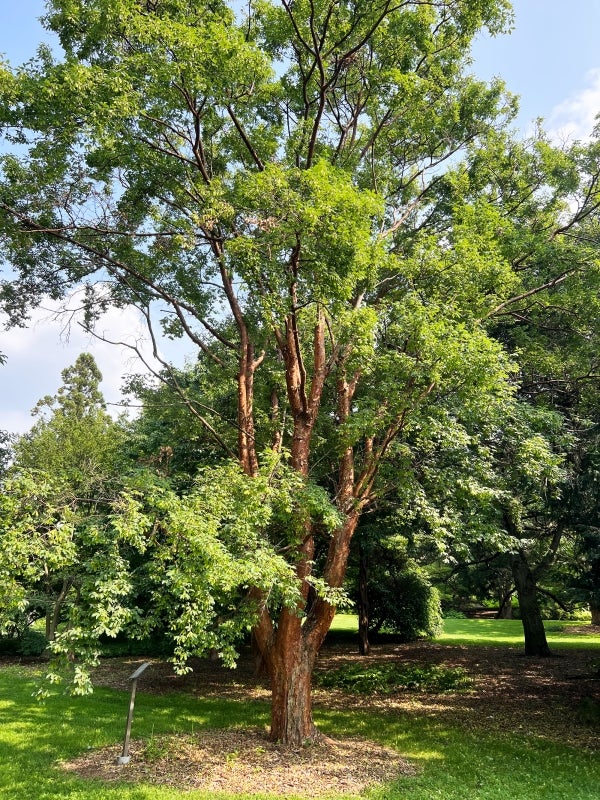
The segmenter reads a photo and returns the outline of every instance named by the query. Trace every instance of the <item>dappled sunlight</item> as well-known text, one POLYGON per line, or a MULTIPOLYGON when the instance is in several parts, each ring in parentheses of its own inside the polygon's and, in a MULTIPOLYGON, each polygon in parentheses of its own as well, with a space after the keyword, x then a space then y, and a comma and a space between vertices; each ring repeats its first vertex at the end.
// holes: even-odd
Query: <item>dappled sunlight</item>
MULTIPOLYGON (((531 788, 531 798, 584 800, 585 795, 570 792, 569 774, 577 769, 578 786, 591 787, 598 776, 589 749, 595 724, 577 724, 573 713, 580 695, 585 692, 593 654, 583 651, 558 659, 524 659, 515 649, 451 647, 437 643, 420 642, 404 645, 376 645, 366 663, 431 663, 464 667, 473 681, 466 691, 433 694, 403 690, 390 695, 349 695, 340 691, 315 690, 315 722, 321 732, 342 746, 345 741, 369 756, 373 748, 391 748, 398 763, 410 766, 368 793, 375 799, 456 800, 506 797, 506 787, 517 773, 531 788), (553 759, 553 790, 547 791, 544 765, 553 759)), ((0 688, 0 715, 3 761, 0 794, 13 800, 31 800, 31 775, 35 777, 46 800, 61 800, 65 797, 87 800, 176 800, 186 786, 186 797, 207 800, 231 798, 225 788, 202 791, 192 788, 209 755, 201 756, 201 749, 231 736, 251 747, 242 759, 240 744, 232 744, 210 761, 213 779, 222 782, 234 772, 239 780, 265 792, 266 781, 285 780, 286 769, 279 773, 280 759, 266 746, 248 737, 266 734, 270 706, 255 694, 269 695, 261 679, 256 679, 250 651, 245 653, 233 674, 210 661, 194 663, 195 671, 187 676, 172 676, 170 664, 156 662, 140 684, 133 721, 132 746, 136 759, 157 758, 153 763, 138 759, 129 776, 144 783, 112 782, 126 776, 115 768, 114 757, 120 750, 128 701, 127 680, 137 662, 127 659, 105 660, 97 675, 115 687, 97 687, 91 696, 72 699, 58 693, 40 704, 32 696, 37 684, 25 670, 19 678, 13 670, 0 688), (170 785, 149 785, 142 769, 147 767, 153 774, 168 773, 170 785), (71 773, 59 764, 71 764, 71 773)), ((358 661, 353 642, 325 647, 319 661, 319 671, 358 661)))

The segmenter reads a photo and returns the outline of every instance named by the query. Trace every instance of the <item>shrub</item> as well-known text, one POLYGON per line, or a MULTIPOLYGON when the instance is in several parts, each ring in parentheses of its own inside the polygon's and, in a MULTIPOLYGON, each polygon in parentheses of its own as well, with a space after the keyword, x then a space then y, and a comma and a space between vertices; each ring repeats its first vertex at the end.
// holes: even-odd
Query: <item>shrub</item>
POLYGON ((316 683, 320 686, 339 689, 355 694, 389 694, 404 690, 437 693, 467 688, 471 681, 464 669, 459 667, 451 668, 433 664, 419 665, 390 663, 365 665, 361 662, 346 665, 338 669, 324 673, 316 673, 316 683))
POLYGON ((45 636, 42 632, 32 629, 28 629, 17 636, 8 636, 0 638, 0 654, 9 655, 17 655, 30 657, 42 655, 46 649, 48 642, 45 636))
POLYGON ((378 571, 369 582, 368 590, 370 611, 370 628, 373 632, 392 633, 407 642, 424 637, 435 637, 441 633, 443 626, 439 594, 416 564, 408 559, 399 557, 388 561, 386 568, 378 571))
POLYGON ((48 642, 45 635, 41 632, 33 629, 28 629, 19 641, 19 646, 17 651, 20 655, 27 656, 38 656, 43 654, 46 649, 48 642))

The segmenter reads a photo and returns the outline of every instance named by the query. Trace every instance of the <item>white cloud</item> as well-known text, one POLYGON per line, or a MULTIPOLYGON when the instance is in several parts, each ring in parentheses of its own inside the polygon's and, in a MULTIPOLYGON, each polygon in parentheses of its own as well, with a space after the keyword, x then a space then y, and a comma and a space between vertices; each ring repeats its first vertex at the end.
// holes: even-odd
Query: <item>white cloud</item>
MULTIPOLYGON (((140 315, 134 308, 110 309, 97 324, 97 332, 112 342, 124 342, 130 346, 105 342, 85 332, 72 314, 59 314, 58 304, 48 302, 43 309, 35 310, 27 327, 0 332, 0 349, 7 357, 6 365, 0 366, 0 429, 18 433, 28 430, 33 422, 30 411, 41 397, 55 393, 61 383, 61 371, 74 362, 81 352, 92 352, 103 376, 101 388, 111 411, 116 414, 121 410, 116 406, 123 398, 121 391, 124 376, 130 373, 141 373, 147 371, 130 347, 137 345, 148 360, 153 361, 148 336, 140 315)), ((174 354, 177 361, 183 361, 182 346, 174 354)), ((174 348, 169 348, 171 356, 174 348)), ((155 368, 160 366, 154 361, 155 368)))
POLYGON ((576 140, 585 140, 589 138, 596 123, 596 118, 600 111, 600 67, 589 71, 586 75, 586 86, 556 106, 548 118, 547 127, 553 140, 558 144, 571 143, 576 140))

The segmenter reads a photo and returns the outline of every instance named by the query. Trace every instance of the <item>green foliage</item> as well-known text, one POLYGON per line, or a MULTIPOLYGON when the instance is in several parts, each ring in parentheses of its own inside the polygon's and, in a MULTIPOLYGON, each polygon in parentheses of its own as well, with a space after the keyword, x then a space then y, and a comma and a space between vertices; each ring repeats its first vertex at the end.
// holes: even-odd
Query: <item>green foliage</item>
POLYGON ((42 632, 31 628, 27 628, 18 635, 10 637, 6 636, 0 637, 0 653, 8 655, 19 655, 27 657, 34 656, 40 656, 45 652, 48 646, 48 641, 42 632))
POLYGON ((60 623, 64 621, 71 603, 85 592, 91 575, 104 571, 112 575, 116 586, 119 581, 114 543, 103 541, 93 534, 96 516, 106 513, 121 484, 120 473, 123 463, 120 451, 125 437, 125 429, 106 414, 99 384, 102 377, 91 355, 83 353, 62 375, 64 383, 55 397, 45 397, 35 409, 49 408, 48 417, 40 419, 29 432, 15 441, 13 465, 7 470, 0 502, 0 630, 10 627, 19 615, 31 621, 45 616, 47 637, 52 640, 60 623))
POLYGON ((471 681, 463 668, 457 667, 452 668, 434 664, 420 665, 389 663, 376 664, 350 664, 339 669, 316 674, 318 684, 327 688, 335 688, 357 694, 389 694, 399 691, 417 691, 435 693, 467 689, 471 681))
POLYGON ((153 731, 151 736, 144 742, 142 753, 144 760, 151 763, 172 755, 174 747, 174 744, 169 737, 161 737, 155 736, 153 731))
POLYGON ((29 432, 18 439, 14 446, 14 461, 16 469, 45 471, 68 486, 71 497, 75 503, 83 498, 95 501, 110 491, 107 487, 122 466, 121 451, 124 445, 126 432, 123 426, 111 419, 105 410, 104 399, 99 389, 102 376, 91 354, 82 353, 72 366, 62 371, 63 384, 55 396, 47 396, 38 402, 33 413, 41 414, 47 409, 47 416, 42 416, 29 432))
POLYGON ((29 629, 23 636, 19 643, 19 646, 17 650, 18 653, 24 656, 38 656, 43 654, 46 650, 48 646, 48 642, 44 634, 39 631, 29 629))
POLYGON ((12 455, 12 443, 14 439, 8 432, 0 430, 0 482, 4 474, 11 461, 12 455))
POLYGON ((259 610, 249 589, 264 591, 269 607, 275 611, 285 605, 299 614, 299 582, 290 559, 279 554, 299 547, 306 522, 310 520, 326 533, 339 525, 339 515, 323 490, 311 485, 273 456, 256 478, 245 475, 235 463, 201 470, 191 490, 179 496, 164 479, 147 472, 138 473, 115 500, 110 513, 95 516, 84 528, 85 539, 94 545, 88 564, 82 564, 77 603, 69 611, 67 628, 58 632, 52 647, 60 669, 50 672, 51 681, 60 681, 60 670, 69 670, 77 693, 90 690, 85 673, 85 663, 94 663, 99 651, 99 637, 115 638, 121 634, 143 639, 160 630, 172 647, 172 659, 178 671, 186 672, 188 658, 216 651, 227 665, 235 665, 237 642, 251 627, 259 610), (82 661, 73 671, 70 656, 75 651, 82 661))
POLYGON ((77 559, 74 537, 75 516, 69 505, 60 502, 63 486, 59 480, 53 480, 44 473, 21 473, 11 477, 5 481, 0 501, 0 630, 6 630, 29 606, 29 594, 39 594, 39 588, 44 586, 47 575, 53 575, 76 565, 77 559))
POLYGON ((467 617, 465 613, 461 611, 454 609, 449 609, 443 612, 443 619, 466 619, 467 617))
POLYGON ((436 637, 442 630, 442 620, 439 594, 431 584, 426 575, 415 563, 402 559, 400 564, 391 556, 387 561, 383 561, 374 572, 368 586, 370 614, 370 627, 374 632, 390 633, 399 637, 401 641, 411 641, 423 637, 436 637))
MULTIPOLYGON (((393 515, 387 516, 382 512, 360 526, 356 536, 357 549, 351 561, 350 579, 354 587, 353 600, 360 607, 366 589, 369 633, 382 633, 391 634, 403 641, 412 641, 418 638, 436 636, 442 629, 442 619, 439 593, 432 585, 425 571, 408 554, 408 541, 398 533, 398 526, 393 515), (364 586, 358 586, 362 579, 364 586)), ((358 612, 364 614, 367 609, 358 612)))

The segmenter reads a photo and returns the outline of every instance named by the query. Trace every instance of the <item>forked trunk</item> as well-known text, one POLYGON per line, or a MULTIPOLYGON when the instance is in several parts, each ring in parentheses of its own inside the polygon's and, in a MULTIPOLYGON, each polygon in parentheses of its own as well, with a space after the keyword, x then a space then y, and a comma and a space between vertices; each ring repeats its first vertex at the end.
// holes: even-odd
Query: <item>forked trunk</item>
POLYGON ((523 627, 525 643, 525 654, 529 656, 546 657, 552 655, 547 640, 537 596, 537 588, 535 578, 525 559, 518 555, 513 560, 513 572, 523 627))
MULTIPOLYGON (((288 746, 301 746, 320 737, 313 721, 311 693, 312 676, 318 654, 335 614, 335 608, 322 597, 315 597, 303 618, 301 610, 282 610, 275 629, 265 608, 255 631, 255 640, 261 652, 270 678, 272 698, 271 721, 271 738, 288 746)), ((323 576, 330 588, 340 588, 343 584, 349 544, 357 524, 359 513, 354 513, 347 519, 345 524, 333 534, 323 576)), ((304 589, 309 586, 304 578, 304 589)), ((309 593, 305 591, 303 595, 307 599, 309 593)))
POLYGON ((46 639, 50 642, 54 641, 57 629, 59 624, 63 606, 72 585, 72 578, 65 578, 60 591, 54 602, 53 606, 49 607, 46 612, 45 625, 45 631, 46 639))

